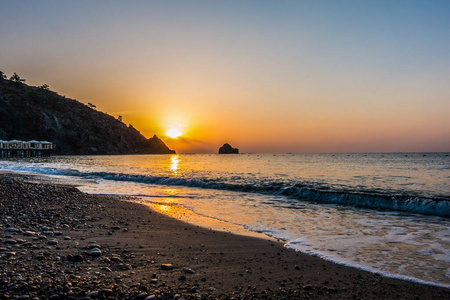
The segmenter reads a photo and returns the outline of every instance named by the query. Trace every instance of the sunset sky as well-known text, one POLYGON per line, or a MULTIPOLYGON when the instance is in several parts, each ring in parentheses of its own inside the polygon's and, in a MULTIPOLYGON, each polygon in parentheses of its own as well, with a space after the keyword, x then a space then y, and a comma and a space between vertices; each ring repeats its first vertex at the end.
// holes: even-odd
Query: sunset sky
POLYGON ((179 153, 215 153, 225 141, 245 152, 257 153, 450 151, 450 0, 348 1, 169 1, 14 1, 0 0, 0 70, 11 76, 15 71, 31 85, 48 84, 52 90, 85 103, 92 102, 100 110, 115 116, 121 115, 126 124, 131 124, 147 137, 156 134, 179 153), (182 135, 175 139, 168 137, 168 130, 179 131, 182 135))

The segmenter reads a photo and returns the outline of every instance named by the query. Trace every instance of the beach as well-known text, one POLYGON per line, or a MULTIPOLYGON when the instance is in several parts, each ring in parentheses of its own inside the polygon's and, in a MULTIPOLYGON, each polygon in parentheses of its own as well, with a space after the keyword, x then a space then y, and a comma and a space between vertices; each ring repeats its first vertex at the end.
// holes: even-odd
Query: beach
POLYGON ((450 299, 449 289, 389 278, 353 268, 343 266, 315 257, 284 248, 282 242, 212 230, 182 222, 152 210, 143 204, 135 203, 124 197, 85 194, 71 186, 31 183, 30 177, 3 173, 0 177, 0 233, 0 299, 236 299, 450 299))

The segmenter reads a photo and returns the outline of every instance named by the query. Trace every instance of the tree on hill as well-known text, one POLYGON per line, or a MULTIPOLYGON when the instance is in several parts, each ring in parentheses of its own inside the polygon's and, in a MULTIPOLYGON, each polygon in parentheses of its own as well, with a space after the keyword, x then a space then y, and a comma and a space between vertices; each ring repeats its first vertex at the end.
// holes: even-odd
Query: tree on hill
POLYGON ((94 104, 90 103, 88 103, 88 106, 93 109, 96 109, 96 106, 94 104))
POLYGON ((0 80, 8 79, 7 78, 7 77, 5 73, 1 71, 0 72, 0 80))
POLYGON ((11 81, 18 82, 25 82, 25 79, 20 78, 20 76, 14 72, 14 73, 10 78, 11 81))

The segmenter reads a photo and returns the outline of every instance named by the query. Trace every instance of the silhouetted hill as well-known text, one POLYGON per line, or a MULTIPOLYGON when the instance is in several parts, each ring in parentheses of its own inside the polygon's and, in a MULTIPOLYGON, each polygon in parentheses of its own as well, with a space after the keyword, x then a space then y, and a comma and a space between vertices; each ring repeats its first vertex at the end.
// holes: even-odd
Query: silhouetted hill
POLYGON ((48 86, 34 87, 24 84, 19 77, 9 80, 5 79, 4 74, 0 72, 0 130, 0 140, 43 140, 50 141, 56 144, 58 154, 162 154, 176 153, 169 149, 156 135, 151 138, 147 139, 131 125, 127 126, 123 123, 110 115, 96 110, 75 100, 64 97, 48 89, 48 86))

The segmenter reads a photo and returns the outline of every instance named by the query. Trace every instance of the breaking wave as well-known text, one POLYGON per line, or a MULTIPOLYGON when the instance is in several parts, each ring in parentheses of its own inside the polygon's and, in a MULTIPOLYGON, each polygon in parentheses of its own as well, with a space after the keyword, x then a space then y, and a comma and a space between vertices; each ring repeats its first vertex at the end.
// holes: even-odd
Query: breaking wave
POLYGON ((85 178, 99 178, 114 181, 126 181, 140 183, 160 185, 193 187, 198 188, 214 189, 282 196, 303 201, 308 201, 321 204, 335 204, 362 208, 417 213, 450 218, 450 199, 444 196, 441 198, 432 198, 422 197, 415 195, 398 195, 379 192, 381 191, 357 191, 341 188, 335 188, 315 187, 309 183, 307 184, 297 182, 292 184, 272 181, 257 184, 231 183, 209 179, 192 179, 157 176, 139 175, 118 173, 98 172, 81 172, 77 170, 48 168, 16 167, 10 169, 20 171, 28 171, 56 175, 73 176, 85 178))

